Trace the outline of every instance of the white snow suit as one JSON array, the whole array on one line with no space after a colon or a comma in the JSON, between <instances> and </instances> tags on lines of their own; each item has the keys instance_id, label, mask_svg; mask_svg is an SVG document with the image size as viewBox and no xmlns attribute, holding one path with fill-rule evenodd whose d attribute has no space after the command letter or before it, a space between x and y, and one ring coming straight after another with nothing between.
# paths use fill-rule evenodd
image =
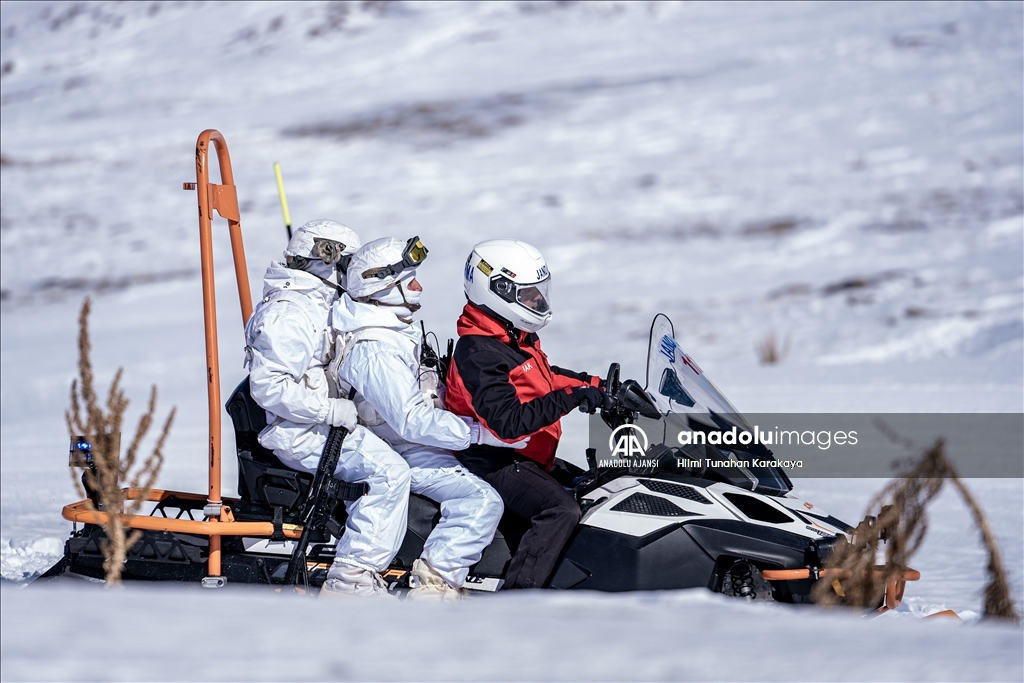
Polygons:
<instances>
[{"instance_id":1,"label":"white snow suit","mask_svg":"<svg viewBox=\"0 0 1024 683\"><path fill-rule=\"evenodd\" d=\"M333 332L330 322L331 306L337 299L337 292L314 275L274 262L264 277L264 299L258 303L246 327L247 354L252 399L267 411L268 426L259 434L259 441L290 468L315 473L330 427L331 411L340 408L336 390L330 386L325 368L334 353ZM335 476L349 483L369 483L369 494L345 505L348 511L346 530L337 547L336 561L379 572L386 568L397 553L406 531L410 477L409 466L385 442L360 425L345 437Z\"/></svg>"},{"instance_id":2,"label":"white snow suit","mask_svg":"<svg viewBox=\"0 0 1024 683\"><path fill-rule=\"evenodd\" d=\"M354 301L345 293L335 304L332 322L339 335L345 334L346 346L340 364L336 361L339 384L355 388L360 420L385 441L407 461L411 470L411 491L437 501L441 507L441 520L426 540L421 557L451 585L457 588L464 584L470 567L481 559L483 551L493 538L503 511L501 499L489 485L463 468L450 451L466 449L470 444L470 429L462 419L429 403L420 386L420 336L414 327L399 320L395 313L380 307Z\"/></svg>"}]
</instances>

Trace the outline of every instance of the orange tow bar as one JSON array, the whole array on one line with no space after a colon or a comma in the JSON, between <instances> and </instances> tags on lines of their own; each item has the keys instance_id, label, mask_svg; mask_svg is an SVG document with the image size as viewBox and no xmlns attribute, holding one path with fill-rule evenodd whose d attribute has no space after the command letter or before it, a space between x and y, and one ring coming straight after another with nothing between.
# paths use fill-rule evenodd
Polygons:
<instances>
[{"instance_id":1,"label":"orange tow bar","mask_svg":"<svg viewBox=\"0 0 1024 683\"><path fill-rule=\"evenodd\" d=\"M918 581L921 576L919 571L912 569L907 569L902 572L899 577L889 582L886 587L884 604L878 610L879 614L896 608L900 605L904 595L906 581ZM761 572L763 578L769 581L812 579L812 570L808 568L799 569L777 570L765 570ZM825 578L831 577L836 580L852 577L852 571L835 568L824 568L818 571L818 578ZM876 577L884 574L883 568L877 566L874 570Z\"/></svg>"}]
</instances>

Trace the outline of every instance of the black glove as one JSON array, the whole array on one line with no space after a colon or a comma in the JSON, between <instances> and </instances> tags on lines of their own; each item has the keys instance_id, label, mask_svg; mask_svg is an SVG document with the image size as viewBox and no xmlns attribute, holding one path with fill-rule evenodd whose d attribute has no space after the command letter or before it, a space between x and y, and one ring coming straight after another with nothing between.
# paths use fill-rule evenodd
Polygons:
<instances>
[{"instance_id":1,"label":"black glove","mask_svg":"<svg viewBox=\"0 0 1024 683\"><path fill-rule=\"evenodd\" d=\"M606 399L606 394L601 389L591 386L583 386L572 389L571 395L574 403L578 407L581 412L592 414L598 409L604 406Z\"/></svg>"}]
</instances>

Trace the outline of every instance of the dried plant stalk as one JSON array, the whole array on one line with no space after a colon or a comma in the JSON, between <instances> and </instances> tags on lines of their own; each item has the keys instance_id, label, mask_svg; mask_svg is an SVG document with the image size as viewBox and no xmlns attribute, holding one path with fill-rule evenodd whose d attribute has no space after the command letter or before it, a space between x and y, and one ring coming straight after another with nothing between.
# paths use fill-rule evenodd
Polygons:
<instances>
[{"instance_id":1,"label":"dried plant stalk","mask_svg":"<svg viewBox=\"0 0 1024 683\"><path fill-rule=\"evenodd\" d=\"M988 618L1020 620L1015 608L997 544L986 517L946 456L944 441L940 439L898 477L888 484L870 503L869 510L879 510L878 515L865 517L857 526L850 541L837 544L826 566L835 567L850 573L851 577L840 582L824 578L815 584L812 593L815 602L826 605L845 604L860 607L874 607L880 603L886 586L908 568L911 558L920 546L928 529L927 506L937 495L948 480L965 501L980 532L988 554L988 581L984 593L983 615ZM884 547L884 560L880 573L876 574L876 557L880 547Z\"/></svg>"},{"instance_id":2,"label":"dried plant stalk","mask_svg":"<svg viewBox=\"0 0 1024 683\"><path fill-rule=\"evenodd\" d=\"M75 476L75 467L71 468L73 481L80 496L89 496L89 507L107 513L107 521L102 524L106 538L101 544L107 586L119 585L128 551L141 536L140 530L126 534L126 516L138 513L155 482L163 463L163 449L177 409L172 408L153 449L130 479L130 488L140 489L127 506L125 485L136 462L141 443L152 424L156 410L157 388L152 386L147 410L141 417L124 461L120 457L120 434L129 401L121 388L123 369L118 369L111 384L104 407L100 405L94 386L88 320L92 302L86 297L79 315L78 360L79 378L71 383L70 406L65 415L70 438L84 436L92 446L92 465L84 468L81 483Z\"/></svg>"},{"instance_id":3,"label":"dried plant stalk","mask_svg":"<svg viewBox=\"0 0 1024 683\"><path fill-rule=\"evenodd\" d=\"M949 482L957 489L966 504L971 511L975 524L978 528L988 554L987 573L989 579L984 590L983 614L988 617L1012 620L1017 622L1021 619L1013 603L1008 581L996 540L987 519L976 500L959 478L954 475Z\"/></svg>"},{"instance_id":4,"label":"dried plant stalk","mask_svg":"<svg viewBox=\"0 0 1024 683\"><path fill-rule=\"evenodd\" d=\"M763 365L772 365L782 362L788 354L791 343L791 338L787 335L782 343L780 344L774 332L770 332L755 344L755 350L759 363Z\"/></svg>"}]
</instances>

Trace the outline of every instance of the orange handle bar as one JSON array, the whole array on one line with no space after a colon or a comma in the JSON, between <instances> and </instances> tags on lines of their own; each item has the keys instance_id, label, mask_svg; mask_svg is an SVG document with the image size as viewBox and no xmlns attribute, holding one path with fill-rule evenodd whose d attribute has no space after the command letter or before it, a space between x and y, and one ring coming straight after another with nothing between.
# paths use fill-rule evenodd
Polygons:
<instances>
[{"instance_id":1,"label":"orange handle bar","mask_svg":"<svg viewBox=\"0 0 1024 683\"><path fill-rule=\"evenodd\" d=\"M122 522L128 528L191 534L210 537L211 541L225 535L237 536L270 537L274 532L273 524L269 522L235 522L229 507L222 507L221 517L203 521L188 519L177 519L144 515L122 515ZM62 511L62 516L69 521L87 524L103 525L109 521L109 513L92 509L90 501L84 500L65 506ZM198 495L156 490L151 490L146 499L150 501L159 502L171 495L180 499L202 501L203 497ZM303 529L300 525L283 524L284 536L294 539L300 539ZM136 499L142 491L138 489L128 489L127 500Z\"/></svg>"},{"instance_id":2,"label":"orange handle bar","mask_svg":"<svg viewBox=\"0 0 1024 683\"><path fill-rule=\"evenodd\" d=\"M201 133L196 144L196 188L198 198L200 245L208 387L209 448L209 481L207 505L211 510L221 505L221 403L216 315L215 278L213 257L212 220L214 210L227 220L243 324L247 322L253 310L240 224L240 215L227 144L220 131L209 129ZM210 538L209 576L220 576L220 541L217 535ZM219 185L210 182L207 158L211 141L217 155L221 181ZM191 184L185 183L185 189L192 189Z\"/></svg>"},{"instance_id":3,"label":"orange handle bar","mask_svg":"<svg viewBox=\"0 0 1024 683\"><path fill-rule=\"evenodd\" d=\"M921 577L921 573L913 569L907 569L900 572L899 576L889 581L884 594L884 603L876 612L881 613L897 608L902 602L906 581L918 581ZM770 581L810 579L812 575L810 568L799 568L801 569L765 570L761 572L763 578ZM818 574L820 578L848 579L854 575L851 571L837 568L824 568L819 570ZM877 567L873 571L876 577L881 577L885 573L883 568Z\"/></svg>"},{"instance_id":4,"label":"orange handle bar","mask_svg":"<svg viewBox=\"0 0 1024 683\"><path fill-rule=\"evenodd\" d=\"M812 577L811 569L806 568L799 569L765 570L761 572L763 578L769 581L784 580L793 580L808 579ZM851 578L852 572L836 568L826 568L819 570L819 577ZM896 580L909 581L916 581L920 579L921 575L919 571L912 569L903 570L901 576ZM883 573L881 569L875 568L874 573L880 577Z\"/></svg>"}]
</instances>

